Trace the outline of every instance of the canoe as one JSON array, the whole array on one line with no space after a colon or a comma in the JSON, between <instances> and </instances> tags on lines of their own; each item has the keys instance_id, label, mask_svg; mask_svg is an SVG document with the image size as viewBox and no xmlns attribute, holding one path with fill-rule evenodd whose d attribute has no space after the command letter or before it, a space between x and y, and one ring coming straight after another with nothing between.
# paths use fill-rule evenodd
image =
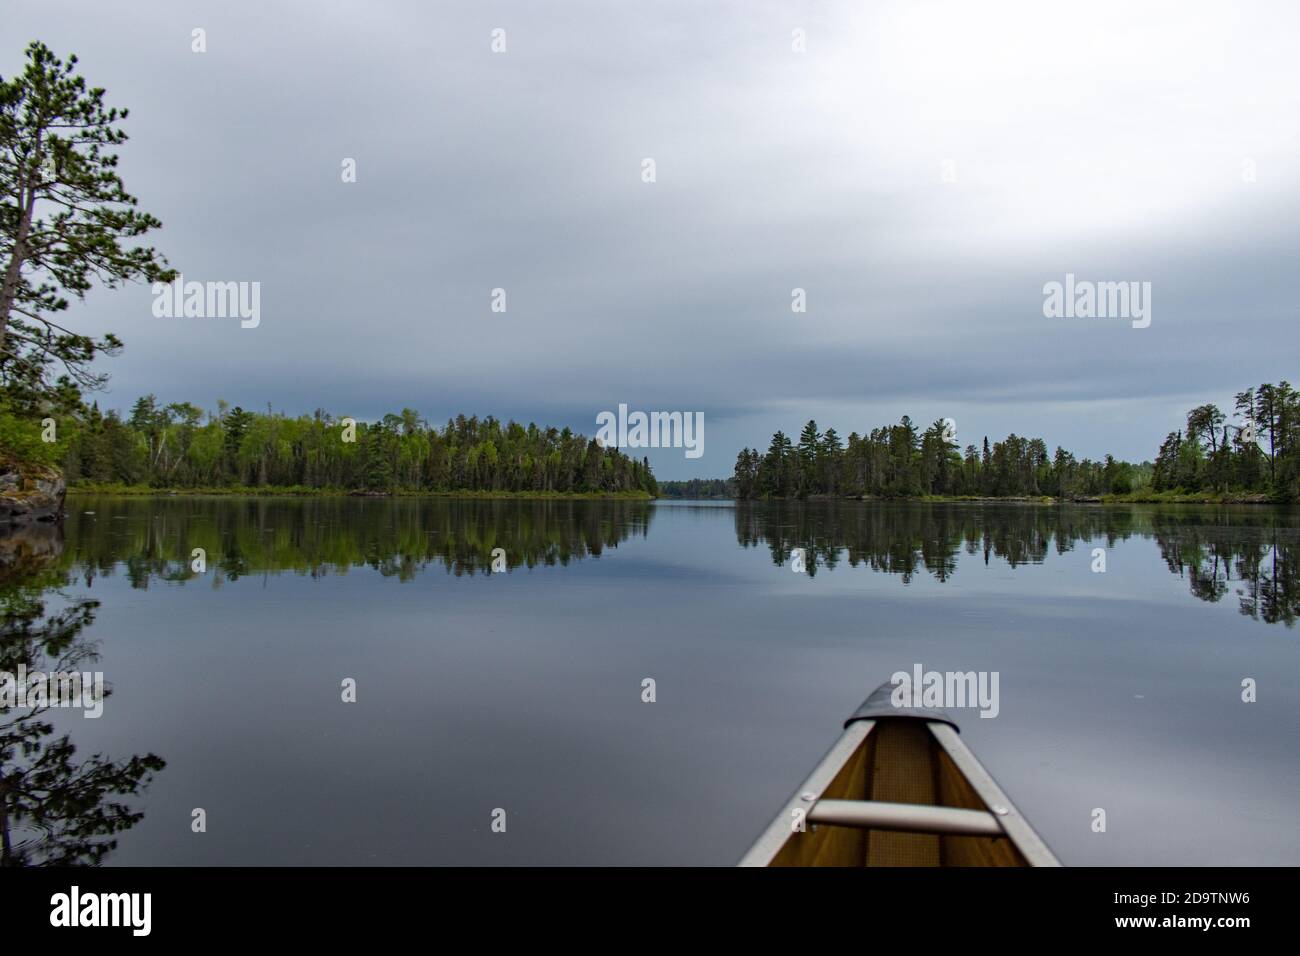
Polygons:
<instances>
[{"instance_id":1,"label":"canoe","mask_svg":"<svg viewBox=\"0 0 1300 956\"><path fill-rule=\"evenodd\" d=\"M915 707L896 707L890 699L895 686L887 682L870 695L847 721L839 739L739 862L740 866L1059 866L1059 861L960 738L956 723L944 711Z\"/></svg>"}]
</instances>

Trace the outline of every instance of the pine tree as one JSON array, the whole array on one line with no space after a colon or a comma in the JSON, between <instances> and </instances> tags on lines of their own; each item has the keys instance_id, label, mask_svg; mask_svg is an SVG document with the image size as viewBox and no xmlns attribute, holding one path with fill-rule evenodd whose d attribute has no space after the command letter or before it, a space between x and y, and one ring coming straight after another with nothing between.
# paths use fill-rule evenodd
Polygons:
<instances>
[{"instance_id":1,"label":"pine tree","mask_svg":"<svg viewBox=\"0 0 1300 956\"><path fill-rule=\"evenodd\" d=\"M167 282L175 275L152 247L129 247L124 243L162 225L155 217L135 209L136 199L127 192L116 170L117 155L110 151L128 138L117 126L128 112L103 106L104 89L88 88L83 78L74 74L75 55L64 63L42 44L34 41L27 49L26 69L8 82L0 78L0 283L0 390L13 408L72 410L80 405L80 390L101 387L107 376L93 373L88 366L98 353L115 353L122 343L110 333L98 339L71 331L52 317L68 308L68 296L83 297L97 278L111 289L133 279Z\"/></svg>"},{"instance_id":2,"label":"pine tree","mask_svg":"<svg viewBox=\"0 0 1300 956\"><path fill-rule=\"evenodd\" d=\"M803 497L815 491L815 479L820 437L815 420L810 420L806 424L801 433L798 445L797 468L797 495Z\"/></svg>"},{"instance_id":3,"label":"pine tree","mask_svg":"<svg viewBox=\"0 0 1300 956\"><path fill-rule=\"evenodd\" d=\"M239 458L239 452L245 437L252 423L253 416L237 405L224 417L224 451L228 471L234 478L236 484L240 483L241 476Z\"/></svg>"}]
</instances>

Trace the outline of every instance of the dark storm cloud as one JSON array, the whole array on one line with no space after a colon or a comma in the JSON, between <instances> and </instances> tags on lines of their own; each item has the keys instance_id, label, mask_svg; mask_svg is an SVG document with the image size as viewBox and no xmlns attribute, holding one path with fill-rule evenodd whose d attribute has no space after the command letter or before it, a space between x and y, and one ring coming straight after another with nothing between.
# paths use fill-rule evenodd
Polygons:
<instances>
[{"instance_id":1,"label":"dark storm cloud","mask_svg":"<svg viewBox=\"0 0 1300 956\"><path fill-rule=\"evenodd\" d=\"M262 325L154 319L148 289L94 293L72 315L81 328L117 330L127 343L102 403L123 408L144 391L174 400L374 416L411 405L436 422L462 411L594 429L595 414L624 402L635 408L706 412L706 455L696 462L662 451L652 458L661 477L727 474L737 449L812 417L842 433L868 430L906 412L922 422L953 416L963 442L1027 432L1091 456L1149 457L1188 406L1293 373L1297 184L1283 175L1300 146L1295 67L1279 46L1296 14L1283 4L1247 4L1234 20L1212 5L1154 6L1117 21L1095 5L1051 11L1016 3L994 18L946 4L829 5L815 14L783 4L208 4L136 3L124 8L53 2L8 4L0 72L13 73L28 38L80 55L85 75L132 111L122 170L129 186L166 224L154 241L189 278L262 282ZM1137 331L1121 319L1044 319L1041 286L1069 272L1092 280L1153 282L1153 325ZM505 287L510 311L490 314L489 292ZM489 52L491 28L507 29L508 53ZM809 312L790 312L792 288L807 289ZM207 30L208 53L190 53L192 28ZM657 183L639 181L641 158L657 160ZM790 52L793 28L808 30L808 53ZM339 182L344 157L357 159L358 182Z\"/></svg>"}]
</instances>

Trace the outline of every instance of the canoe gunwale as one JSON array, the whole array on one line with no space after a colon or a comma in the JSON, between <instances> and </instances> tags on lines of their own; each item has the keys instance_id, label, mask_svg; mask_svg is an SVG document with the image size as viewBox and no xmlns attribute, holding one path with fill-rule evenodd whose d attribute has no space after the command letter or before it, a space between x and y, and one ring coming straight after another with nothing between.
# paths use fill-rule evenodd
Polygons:
<instances>
[{"instance_id":1,"label":"canoe gunwale","mask_svg":"<svg viewBox=\"0 0 1300 956\"><path fill-rule=\"evenodd\" d=\"M820 814L816 811L823 794L866 746L880 719L855 715L842 734L737 864L741 866L769 866L800 832L794 823L801 819L811 826L860 827L864 829L975 835L1004 837L1023 859L1023 866L1060 866L1059 861L961 739L952 721L914 713L897 719L922 723L938 749L946 755L984 806L982 810L922 804L905 804L827 797L825 810Z\"/></svg>"},{"instance_id":2,"label":"canoe gunwale","mask_svg":"<svg viewBox=\"0 0 1300 956\"><path fill-rule=\"evenodd\" d=\"M874 720L865 719L852 722L805 780L800 788L788 799L772 821L738 863L742 867L766 867L792 836L792 824L795 809L810 810L816 801L868 738L875 726ZM803 794L811 794L815 799L806 801Z\"/></svg>"},{"instance_id":3,"label":"canoe gunwale","mask_svg":"<svg viewBox=\"0 0 1300 956\"><path fill-rule=\"evenodd\" d=\"M1031 866L1060 867L1060 862L1002 789L964 743L955 729L947 724L930 722L928 727L932 735L987 806L994 811L999 824L1006 835Z\"/></svg>"}]
</instances>

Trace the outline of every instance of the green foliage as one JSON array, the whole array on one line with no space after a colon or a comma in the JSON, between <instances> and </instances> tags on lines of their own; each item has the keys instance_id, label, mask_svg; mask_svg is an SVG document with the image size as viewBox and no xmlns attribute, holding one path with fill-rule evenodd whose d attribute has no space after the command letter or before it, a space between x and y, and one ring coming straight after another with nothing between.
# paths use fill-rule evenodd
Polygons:
<instances>
[{"instance_id":1,"label":"green foliage","mask_svg":"<svg viewBox=\"0 0 1300 956\"><path fill-rule=\"evenodd\" d=\"M160 404L153 395L138 399L125 422L115 411L102 415L96 405L87 410L71 440L65 443L64 472L70 483L100 487L305 489L398 493L467 492L533 494L655 494L657 487L647 459L637 460L568 431L460 415L441 429L429 426L410 408L375 423L356 422L355 441L344 441L344 422L323 412L292 418L275 412L253 413L238 407L207 415L189 403Z\"/></svg>"},{"instance_id":2,"label":"green foliage","mask_svg":"<svg viewBox=\"0 0 1300 956\"><path fill-rule=\"evenodd\" d=\"M1266 383L1237 394L1235 404L1235 421L1228 421L1226 415L1211 403L1188 411L1185 432L1170 432L1162 443L1153 467L1151 487L1157 493L1229 496L1257 492L1285 502L1300 497L1300 395L1285 380L1276 385Z\"/></svg>"},{"instance_id":3,"label":"green foliage","mask_svg":"<svg viewBox=\"0 0 1300 956\"><path fill-rule=\"evenodd\" d=\"M1145 475L1144 467L1117 461L1108 455L1104 462L1079 461L1059 447L1050 459L1044 441L1012 435L991 445L985 437L982 454L973 444L966 447L964 457L944 421L937 421L921 433L906 415L897 425L874 429L865 437L852 432L843 446L833 428L819 436L815 421L805 425L796 448L780 430L774 435L766 456L747 448L739 452L732 481L737 498L831 496L921 497L925 496L990 497L1094 496L1135 490Z\"/></svg>"},{"instance_id":4,"label":"green foliage","mask_svg":"<svg viewBox=\"0 0 1300 956\"><path fill-rule=\"evenodd\" d=\"M65 445L55 442L46 442L42 440L43 419L32 414L16 412L10 403L0 396L0 464L14 462L53 467L59 465Z\"/></svg>"}]
</instances>

